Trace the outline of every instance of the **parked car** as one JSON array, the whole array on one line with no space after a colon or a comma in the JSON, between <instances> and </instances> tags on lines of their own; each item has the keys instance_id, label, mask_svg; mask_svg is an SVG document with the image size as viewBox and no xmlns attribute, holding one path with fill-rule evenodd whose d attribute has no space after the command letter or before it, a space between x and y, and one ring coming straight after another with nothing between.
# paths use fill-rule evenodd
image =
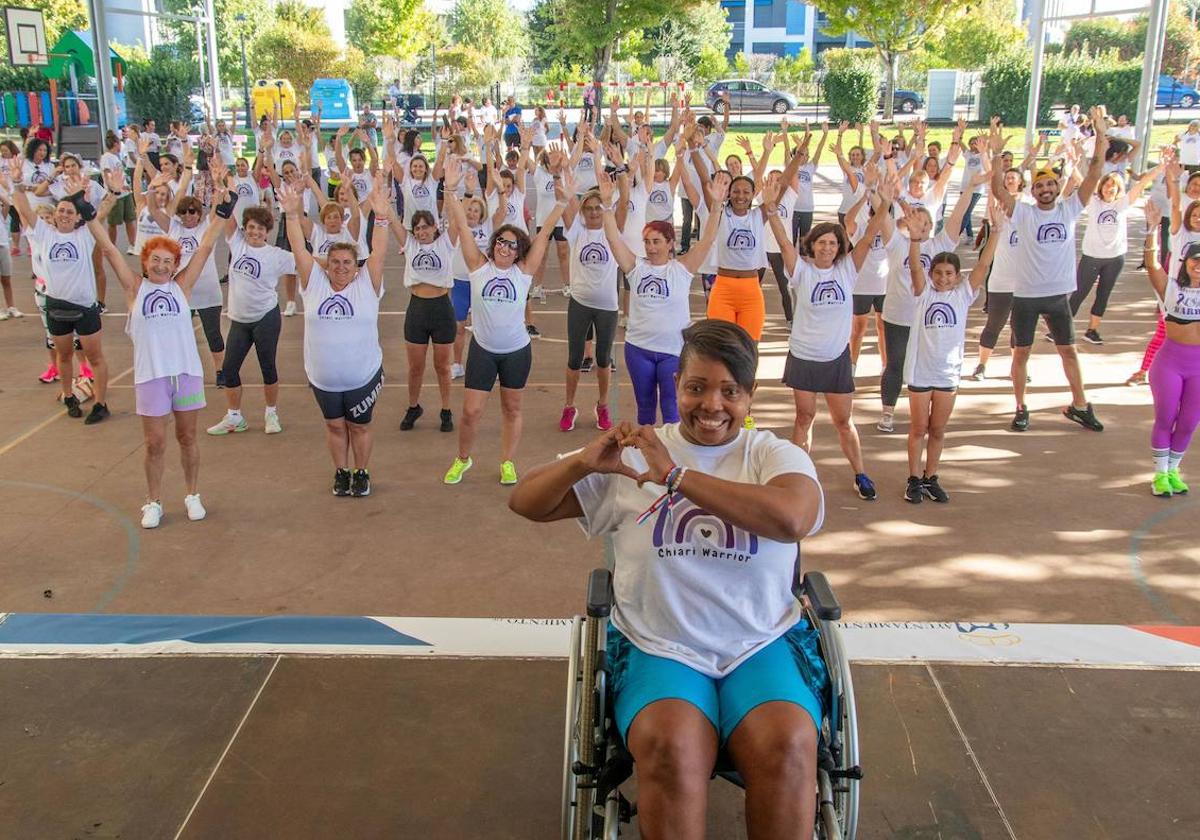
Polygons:
<instances>
[{"instance_id":1,"label":"parked car","mask_svg":"<svg viewBox=\"0 0 1200 840\"><path fill-rule=\"evenodd\" d=\"M782 114L798 106L794 97L787 93L772 89L757 81L741 79L730 79L715 81L707 90L705 100L707 106L718 114L723 113L726 103L718 98L721 91L729 91L729 105L734 111L741 112L755 111Z\"/></svg>"},{"instance_id":2,"label":"parked car","mask_svg":"<svg viewBox=\"0 0 1200 840\"><path fill-rule=\"evenodd\" d=\"M1200 102L1200 92L1196 88L1168 75L1160 75L1157 88L1156 101L1156 107L1163 108L1168 107L1191 108Z\"/></svg>"},{"instance_id":3,"label":"parked car","mask_svg":"<svg viewBox=\"0 0 1200 840\"><path fill-rule=\"evenodd\" d=\"M894 106L893 111L899 113L910 114L923 107L925 103L923 96L915 91L896 88L894 92L893 102ZM885 86L881 86L879 94L879 106L882 110L884 104Z\"/></svg>"}]
</instances>

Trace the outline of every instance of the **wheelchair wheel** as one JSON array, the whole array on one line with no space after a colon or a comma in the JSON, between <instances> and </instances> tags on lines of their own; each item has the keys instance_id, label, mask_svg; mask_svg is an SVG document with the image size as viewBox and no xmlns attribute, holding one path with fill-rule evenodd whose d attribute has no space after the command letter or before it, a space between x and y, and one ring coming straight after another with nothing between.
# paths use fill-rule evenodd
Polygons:
<instances>
[{"instance_id":1,"label":"wheelchair wheel","mask_svg":"<svg viewBox=\"0 0 1200 840\"><path fill-rule=\"evenodd\" d=\"M810 616L819 628L822 651L830 676L830 710L821 732L822 748L818 771L818 794L817 837L823 840L854 840L857 830L861 775L856 707L849 661L845 656L840 631L835 622L817 620Z\"/></svg>"}]
</instances>

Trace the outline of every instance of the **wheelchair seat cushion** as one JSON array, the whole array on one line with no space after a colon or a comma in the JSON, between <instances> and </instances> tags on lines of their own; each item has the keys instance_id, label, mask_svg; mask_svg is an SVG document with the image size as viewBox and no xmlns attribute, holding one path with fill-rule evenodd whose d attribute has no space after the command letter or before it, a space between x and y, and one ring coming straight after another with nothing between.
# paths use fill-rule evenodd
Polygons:
<instances>
[{"instance_id":1,"label":"wheelchair seat cushion","mask_svg":"<svg viewBox=\"0 0 1200 840\"><path fill-rule=\"evenodd\" d=\"M803 708L810 716L819 732L824 712L823 705L828 693L828 672L820 653L818 632L803 619L781 636L743 662L724 678L712 678L678 661L646 653L638 648L610 624L608 628L607 653L612 673L611 685L614 697L614 715L621 736L628 744L628 731L638 713L653 702L666 699L678 699L690 703L701 711L717 731L720 745L724 745L743 718L759 704L774 701L791 702Z\"/></svg>"}]
</instances>

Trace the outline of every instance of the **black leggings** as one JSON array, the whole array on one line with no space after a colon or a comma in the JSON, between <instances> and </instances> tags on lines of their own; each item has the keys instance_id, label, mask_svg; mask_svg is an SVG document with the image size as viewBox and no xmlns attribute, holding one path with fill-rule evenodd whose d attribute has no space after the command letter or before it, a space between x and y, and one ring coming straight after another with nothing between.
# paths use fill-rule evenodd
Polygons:
<instances>
[{"instance_id":1,"label":"black leggings","mask_svg":"<svg viewBox=\"0 0 1200 840\"><path fill-rule=\"evenodd\" d=\"M1013 300L1013 292L989 292L987 298L987 321L980 335L979 342L981 347L989 349L995 348L1000 332L1009 319ZM1013 337L1010 329L1010 347L1013 346Z\"/></svg>"},{"instance_id":2,"label":"black leggings","mask_svg":"<svg viewBox=\"0 0 1200 840\"><path fill-rule=\"evenodd\" d=\"M767 259L774 276L781 295L783 309L786 321L790 324L793 320L793 307L788 278L784 269L781 253L766 252Z\"/></svg>"},{"instance_id":3,"label":"black leggings","mask_svg":"<svg viewBox=\"0 0 1200 840\"><path fill-rule=\"evenodd\" d=\"M281 329L281 316L278 305L256 322L246 323L232 320L227 337L227 350L222 369L227 388L241 387L240 369L252 345L255 349L262 375L264 385L272 385L278 381L276 365L276 352Z\"/></svg>"},{"instance_id":4,"label":"black leggings","mask_svg":"<svg viewBox=\"0 0 1200 840\"><path fill-rule=\"evenodd\" d=\"M1077 314L1082 303L1098 280L1099 282L1091 311L1091 316L1100 317L1104 315L1112 291L1124 266L1125 255L1108 258L1096 258L1085 254L1080 257L1077 272L1077 289L1071 296L1069 302L1072 315Z\"/></svg>"},{"instance_id":5,"label":"black leggings","mask_svg":"<svg viewBox=\"0 0 1200 840\"><path fill-rule=\"evenodd\" d=\"M222 337L220 328L221 306L217 306L193 310L193 314L199 317L211 353L221 353L225 348L225 343Z\"/></svg>"},{"instance_id":6,"label":"black leggings","mask_svg":"<svg viewBox=\"0 0 1200 840\"><path fill-rule=\"evenodd\" d=\"M795 246L811 229L814 215L813 211L808 211L794 210L792 216L792 241Z\"/></svg>"},{"instance_id":7,"label":"black leggings","mask_svg":"<svg viewBox=\"0 0 1200 840\"><path fill-rule=\"evenodd\" d=\"M585 346L590 328L594 327L595 335L595 362L602 369L608 368L612 362L611 354L618 321L618 312L592 308L584 305L572 298L568 303L567 317L568 369L576 371L581 370Z\"/></svg>"},{"instance_id":8,"label":"black leggings","mask_svg":"<svg viewBox=\"0 0 1200 840\"><path fill-rule=\"evenodd\" d=\"M884 320L884 337L887 356L887 363L881 375L881 389L882 405L891 408L897 404L903 381L903 373L910 327L895 324Z\"/></svg>"}]
</instances>

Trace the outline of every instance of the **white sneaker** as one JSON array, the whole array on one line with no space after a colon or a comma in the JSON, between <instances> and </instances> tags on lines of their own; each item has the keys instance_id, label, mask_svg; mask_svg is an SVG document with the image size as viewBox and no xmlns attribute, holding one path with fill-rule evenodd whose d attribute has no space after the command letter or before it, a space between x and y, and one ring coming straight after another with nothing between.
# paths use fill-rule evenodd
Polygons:
<instances>
[{"instance_id":1,"label":"white sneaker","mask_svg":"<svg viewBox=\"0 0 1200 840\"><path fill-rule=\"evenodd\" d=\"M194 521L198 521L203 520L206 516L206 510L202 504L198 494L194 494L185 496L184 503L189 520Z\"/></svg>"},{"instance_id":2,"label":"white sneaker","mask_svg":"<svg viewBox=\"0 0 1200 840\"><path fill-rule=\"evenodd\" d=\"M3 308L0 308L0 321L8 320L11 316L7 309Z\"/></svg>"},{"instance_id":3,"label":"white sneaker","mask_svg":"<svg viewBox=\"0 0 1200 840\"><path fill-rule=\"evenodd\" d=\"M215 436L222 436L234 433L244 432L248 429L248 425L244 417L232 418L228 413L216 424L207 428L207 434Z\"/></svg>"},{"instance_id":4,"label":"white sneaker","mask_svg":"<svg viewBox=\"0 0 1200 840\"><path fill-rule=\"evenodd\" d=\"M264 415L265 426L264 430L266 434L277 434L283 431L277 412L273 411L266 411Z\"/></svg>"},{"instance_id":5,"label":"white sneaker","mask_svg":"<svg viewBox=\"0 0 1200 840\"><path fill-rule=\"evenodd\" d=\"M13 318L24 318L24 313L19 310L15 307L9 307L7 311L8 315Z\"/></svg>"},{"instance_id":6,"label":"white sneaker","mask_svg":"<svg viewBox=\"0 0 1200 840\"><path fill-rule=\"evenodd\" d=\"M156 501L143 505L142 512L141 526L145 529L152 529L158 527L161 521L162 515L162 507L160 502Z\"/></svg>"},{"instance_id":7,"label":"white sneaker","mask_svg":"<svg viewBox=\"0 0 1200 840\"><path fill-rule=\"evenodd\" d=\"M877 428L880 432L889 433L894 432L894 428L893 417L889 415L882 415L877 424Z\"/></svg>"},{"instance_id":8,"label":"white sneaker","mask_svg":"<svg viewBox=\"0 0 1200 840\"><path fill-rule=\"evenodd\" d=\"M540 284L534 287L530 293L530 297L544 302L546 299L546 295L543 286Z\"/></svg>"},{"instance_id":9,"label":"white sneaker","mask_svg":"<svg viewBox=\"0 0 1200 840\"><path fill-rule=\"evenodd\" d=\"M619 327L623 329L627 328L628 319L626 315L622 314L619 318Z\"/></svg>"},{"instance_id":10,"label":"white sneaker","mask_svg":"<svg viewBox=\"0 0 1200 840\"><path fill-rule=\"evenodd\" d=\"M562 296L569 298L571 297L571 291L569 285L564 285L561 290Z\"/></svg>"},{"instance_id":11,"label":"white sneaker","mask_svg":"<svg viewBox=\"0 0 1200 840\"><path fill-rule=\"evenodd\" d=\"M465 371L463 365L456 363L452 363L451 371L452 379L458 379L464 377Z\"/></svg>"},{"instance_id":12,"label":"white sneaker","mask_svg":"<svg viewBox=\"0 0 1200 840\"><path fill-rule=\"evenodd\" d=\"M133 256L138 256L138 252L132 245L126 250L126 254Z\"/></svg>"},{"instance_id":13,"label":"white sneaker","mask_svg":"<svg viewBox=\"0 0 1200 840\"><path fill-rule=\"evenodd\" d=\"M295 301L289 301L286 305L283 314L286 317L294 317L297 313L297 309Z\"/></svg>"}]
</instances>

